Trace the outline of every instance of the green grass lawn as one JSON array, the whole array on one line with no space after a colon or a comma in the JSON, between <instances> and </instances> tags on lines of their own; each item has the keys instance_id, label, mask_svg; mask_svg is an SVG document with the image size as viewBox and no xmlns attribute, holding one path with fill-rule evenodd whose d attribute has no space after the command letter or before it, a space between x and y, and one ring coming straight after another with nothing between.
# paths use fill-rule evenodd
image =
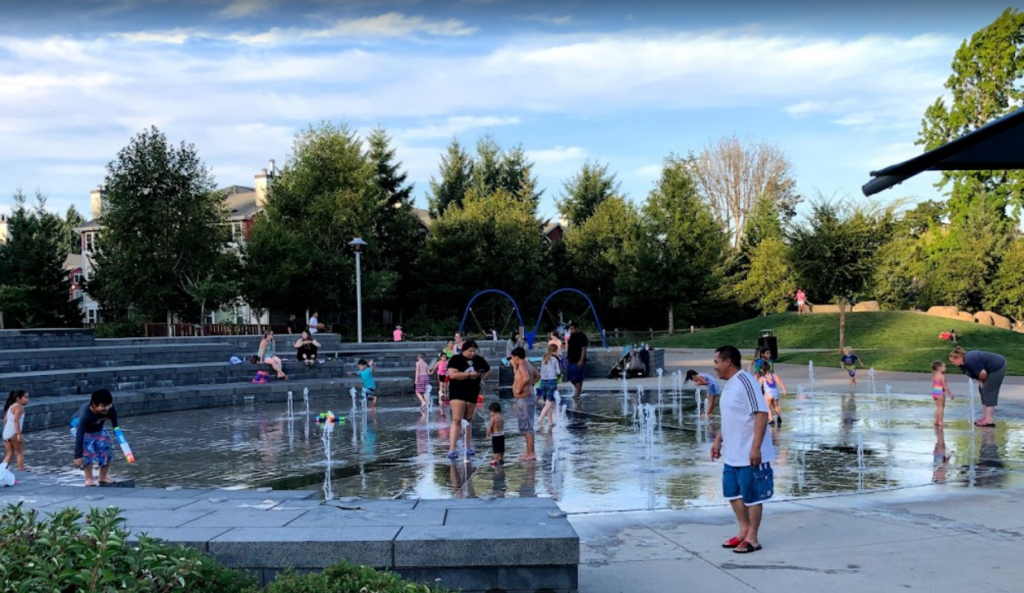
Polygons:
<instances>
[{"instance_id":1,"label":"green grass lawn","mask_svg":"<svg viewBox=\"0 0 1024 593\"><path fill-rule=\"evenodd\" d=\"M1009 363L1009 374L1024 375L1024 334L960 321L907 312L848 313L846 323L846 341L868 365L881 370L929 372L932 360L945 360L953 344L939 340L938 335L953 328L957 330L959 342L965 349L989 350L1004 355ZM662 347L714 348L728 343L745 349L756 347L761 329L773 329L780 349L827 349L831 352L780 354L780 362L803 364L812 359L817 366L838 367L838 314L799 315L788 313L758 318L722 327L656 340L655 345Z\"/></svg>"}]
</instances>

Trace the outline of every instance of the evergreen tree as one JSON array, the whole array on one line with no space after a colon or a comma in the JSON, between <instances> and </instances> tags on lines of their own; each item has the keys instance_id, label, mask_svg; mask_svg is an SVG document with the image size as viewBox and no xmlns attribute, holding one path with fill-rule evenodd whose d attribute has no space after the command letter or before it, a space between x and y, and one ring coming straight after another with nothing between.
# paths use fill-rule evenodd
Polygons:
<instances>
[{"instance_id":1,"label":"evergreen tree","mask_svg":"<svg viewBox=\"0 0 1024 593\"><path fill-rule=\"evenodd\" d=\"M537 190L537 180L532 174L533 167L521 145L513 148L503 153L501 159L498 186L512 194L529 203L535 210L538 205L544 190Z\"/></svg>"},{"instance_id":2,"label":"evergreen tree","mask_svg":"<svg viewBox=\"0 0 1024 593\"><path fill-rule=\"evenodd\" d=\"M103 228L100 233L94 258L95 275L85 288L108 311L130 311L139 321L161 321L175 314L191 319L198 318L198 308L184 287L191 279L205 278L220 265L229 236L223 196L216 191L213 178L191 144L171 145L163 133L153 127L134 137L107 167Z\"/></svg>"},{"instance_id":3,"label":"evergreen tree","mask_svg":"<svg viewBox=\"0 0 1024 593\"><path fill-rule=\"evenodd\" d=\"M926 110L917 144L931 150L973 131L1019 107L1024 99L1024 88L1020 83L1024 68L1024 13L1009 7L992 23L973 34L969 41L965 40L956 52L952 65L953 72L945 84L951 96L950 105L941 96ZM949 214L954 225L961 223L973 201L985 194L994 213L1004 215L1007 206L1020 207L1024 200L1024 171L947 171L937 185L940 190L949 186Z\"/></svg>"},{"instance_id":4,"label":"evergreen tree","mask_svg":"<svg viewBox=\"0 0 1024 593\"><path fill-rule=\"evenodd\" d=\"M65 231L68 237L68 253L75 254L81 254L81 235L73 229L83 225L85 222L84 218L78 212L74 205L70 205L67 211L64 219Z\"/></svg>"},{"instance_id":5,"label":"evergreen tree","mask_svg":"<svg viewBox=\"0 0 1024 593\"><path fill-rule=\"evenodd\" d=\"M583 165L580 171L564 183L562 195L556 202L560 212L573 225L582 225L590 218L601 203L612 197L619 196L619 184L614 173L608 172L608 165L587 160Z\"/></svg>"},{"instance_id":6,"label":"evergreen tree","mask_svg":"<svg viewBox=\"0 0 1024 593\"><path fill-rule=\"evenodd\" d=\"M634 205L621 196L613 196L597 204L592 215L570 232L565 238L566 252L571 281L565 283L581 290L590 296L601 315L609 321L618 316L617 306L623 304L617 297L618 293L616 280L625 264L627 248L639 233L640 215Z\"/></svg>"},{"instance_id":7,"label":"evergreen tree","mask_svg":"<svg viewBox=\"0 0 1024 593\"><path fill-rule=\"evenodd\" d=\"M366 262L370 269L382 275L391 274L391 279L380 278L380 283L385 291L381 304L399 310L410 301L410 293L414 283L415 258L410 255L421 252L424 242L424 234L420 232L419 220L413 208L413 186L406 183L407 173L401 170L401 163L396 160L396 151L391 145L391 139L383 128L376 128L367 138L368 151L366 157L371 168L369 194L377 213L373 216L372 241L379 246L379 258ZM393 290L387 290L384 285L392 285Z\"/></svg>"},{"instance_id":8,"label":"evergreen tree","mask_svg":"<svg viewBox=\"0 0 1024 593\"><path fill-rule=\"evenodd\" d=\"M471 184L478 196L486 196L499 188L503 171L503 164L504 156L500 147L491 135L485 134L477 141L477 155L472 164ZM509 191L514 195L518 188Z\"/></svg>"},{"instance_id":9,"label":"evergreen tree","mask_svg":"<svg viewBox=\"0 0 1024 593\"><path fill-rule=\"evenodd\" d=\"M37 206L31 210L27 207L25 195L20 190L14 195L15 207L9 219L9 241L0 246L0 308L5 327L81 327L82 316L78 301L70 299L70 279L64 265L67 255L67 235L64 221L45 210L45 198L37 193Z\"/></svg>"},{"instance_id":10,"label":"evergreen tree","mask_svg":"<svg viewBox=\"0 0 1024 593\"><path fill-rule=\"evenodd\" d=\"M753 247L750 252L749 270L744 279L735 286L736 293L743 303L753 307L763 315L782 313L787 310L797 289L795 274L790 264L789 247L777 236L766 236Z\"/></svg>"},{"instance_id":11,"label":"evergreen tree","mask_svg":"<svg viewBox=\"0 0 1024 593\"><path fill-rule=\"evenodd\" d=\"M431 216L435 218L442 216L450 204L460 205L466 193L473 184L473 160L460 144L457 139L453 137L441 159L439 170L439 179L431 178L428 199Z\"/></svg>"}]
</instances>

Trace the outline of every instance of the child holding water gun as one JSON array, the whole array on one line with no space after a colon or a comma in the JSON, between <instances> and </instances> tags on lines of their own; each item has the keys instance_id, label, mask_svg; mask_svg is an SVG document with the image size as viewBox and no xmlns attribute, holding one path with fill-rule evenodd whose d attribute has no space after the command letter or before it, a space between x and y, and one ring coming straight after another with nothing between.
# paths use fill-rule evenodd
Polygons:
<instances>
[{"instance_id":1,"label":"child holding water gun","mask_svg":"<svg viewBox=\"0 0 1024 593\"><path fill-rule=\"evenodd\" d=\"M93 466L99 466L99 484L111 484L115 482L109 478L110 463L113 459L113 441L110 434L104 427L105 422L109 419L116 432L119 426L117 412L113 405L112 393L105 389L101 389L92 393L89 403L82 405L71 422L75 433L74 467L84 469L85 486L97 486L93 473Z\"/></svg>"}]
</instances>

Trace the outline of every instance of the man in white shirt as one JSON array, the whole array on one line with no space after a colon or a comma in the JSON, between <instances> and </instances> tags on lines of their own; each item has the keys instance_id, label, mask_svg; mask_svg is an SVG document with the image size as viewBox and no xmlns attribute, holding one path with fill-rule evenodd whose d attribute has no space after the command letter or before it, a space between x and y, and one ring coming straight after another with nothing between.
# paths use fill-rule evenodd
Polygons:
<instances>
[{"instance_id":1,"label":"man in white shirt","mask_svg":"<svg viewBox=\"0 0 1024 593\"><path fill-rule=\"evenodd\" d=\"M711 460L724 459L723 494L729 500L739 523L739 534L721 545L738 553L751 553L763 549L757 540L762 515L762 503L771 498L773 491L773 476L770 464L775 459L771 436L767 434L768 412L758 381L753 375L742 369L740 351L732 346L725 346L716 350L714 365L719 378L725 382L719 402L721 428L712 447Z\"/></svg>"},{"instance_id":2,"label":"man in white shirt","mask_svg":"<svg viewBox=\"0 0 1024 593\"><path fill-rule=\"evenodd\" d=\"M308 331L312 334L318 333L318 312L314 311L308 322Z\"/></svg>"}]
</instances>

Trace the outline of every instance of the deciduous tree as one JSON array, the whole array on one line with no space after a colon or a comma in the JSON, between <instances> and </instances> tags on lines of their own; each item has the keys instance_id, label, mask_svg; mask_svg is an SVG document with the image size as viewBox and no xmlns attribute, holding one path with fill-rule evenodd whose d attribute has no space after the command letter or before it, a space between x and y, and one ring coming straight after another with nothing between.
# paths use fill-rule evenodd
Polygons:
<instances>
[{"instance_id":1,"label":"deciduous tree","mask_svg":"<svg viewBox=\"0 0 1024 593\"><path fill-rule=\"evenodd\" d=\"M797 194L791 164L781 149L769 143L750 140L743 141L732 135L710 143L697 155L691 159L693 170L704 198L709 203L719 222L732 233L732 248L739 248L747 217L759 200L767 200L772 207L791 216L800 199Z\"/></svg>"}]
</instances>

